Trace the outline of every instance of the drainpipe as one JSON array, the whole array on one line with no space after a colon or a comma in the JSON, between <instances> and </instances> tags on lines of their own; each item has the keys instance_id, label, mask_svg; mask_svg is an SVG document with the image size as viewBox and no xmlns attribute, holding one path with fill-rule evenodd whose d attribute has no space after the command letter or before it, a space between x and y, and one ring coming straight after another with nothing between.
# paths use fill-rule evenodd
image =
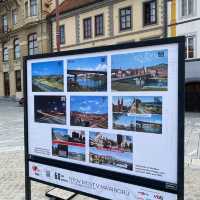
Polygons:
<instances>
[{"instance_id":1,"label":"drainpipe","mask_svg":"<svg viewBox=\"0 0 200 200\"><path fill-rule=\"evenodd\" d=\"M56 0L56 38L57 50L59 53L60 49L60 33L59 20L60 16L59 18L59 0Z\"/></svg>"},{"instance_id":2,"label":"drainpipe","mask_svg":"<svg viewBox=\"0 0 200 200\"><path fill-rule=\"evenodd\" d=\"M164 9L162 10L164 11L163 16L164 20L163 18L163 34L164 38L168 37L168 0L162 0L164 1L163 4Z\"/></svg>"},{"instance_id":3,"label":"drainpipe","mask_svg":"<svg viewBox=\"0 0 200 200\"><path fill-rule=\"evenodd\" d=\"M43 21L42 14L43 8L42 1L40 1L40 20L41 26L40 24L41 32L41 48L42 52L40 53L44 53L43 44Z\"/></svg>"}]
</instances>

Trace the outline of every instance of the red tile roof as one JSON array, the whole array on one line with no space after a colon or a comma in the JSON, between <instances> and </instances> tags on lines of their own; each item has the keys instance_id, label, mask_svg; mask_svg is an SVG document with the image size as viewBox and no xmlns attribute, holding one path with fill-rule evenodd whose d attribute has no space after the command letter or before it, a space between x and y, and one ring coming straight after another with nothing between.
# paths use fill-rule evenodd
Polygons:
<instances>
[{"instance_id":1,"label":"red tile roof","mask_svg":"<svg viewBox=\"0 0 200 200\"><path fill-rule=\"evenodd\" d=\"M61 14L65 12L73 10L81 7L86 6L90 4L98 2L98 0L64 0L59 6L59 13ZM50 17L55 15L56 13L55 9L50 13L49 17L50 15Z\"/></svg>"}]
</instances>

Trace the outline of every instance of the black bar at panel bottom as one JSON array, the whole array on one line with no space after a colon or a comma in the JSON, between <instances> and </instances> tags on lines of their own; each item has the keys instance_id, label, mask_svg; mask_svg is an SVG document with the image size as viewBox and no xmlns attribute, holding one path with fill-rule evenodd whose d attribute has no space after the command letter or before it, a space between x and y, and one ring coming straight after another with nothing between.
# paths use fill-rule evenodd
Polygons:
<instances>
[{"instance_id":1,"label":"black bar at panel bottom","mask_svg":"<svg viewBox=\"0 0 200 200\"><path fill-rule=\"evenodd\" d=\"M174 194L178 194L177 188L176 184L164 182L146 178L131 175L119 173L118 172L110 171L92 167L86 166L83 167L82 165L71 163L60 161L55 160L36 156L31 155L28 157L30 157L29 161L30 161L45 165L59 168L86 174L100 177L117 181L135 185L139 186L153 189L165 192L173 193Z\"/></svg>"}]
</instances>

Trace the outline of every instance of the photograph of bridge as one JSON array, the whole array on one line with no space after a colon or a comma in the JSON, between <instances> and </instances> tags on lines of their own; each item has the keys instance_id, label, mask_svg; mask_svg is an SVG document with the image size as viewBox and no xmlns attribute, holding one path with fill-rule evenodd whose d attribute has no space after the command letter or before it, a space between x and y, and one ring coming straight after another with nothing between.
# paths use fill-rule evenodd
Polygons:
<instances>
[{"instance_id":1,"label":"photograph of bridge","mask_svg":"<svg viewBox=\"0 0 200 200\"><path fill-rule=\"evenodd\" d=\"M70 99L70 122L71 126L79 126L95 128L102 128L107 129L108 127L108 97L104 96L71 96Z\"/></svg>"},{"instance_id":2,"label":"photograph of bridge","mask_svg":"<svg viewBox=\"0 0 200 200\"><path fill-rule=\"evenodd\" d=\"M100 57L93 57L83 58L68 60L67 81L68 91L71 92L80 92L101 91L107 91L107 57L103 56L98 56Z\"/></svg>"},{"instance_id":3,"label":"photograph of bridge","mask_svg":"<svg viewBox=\"0 0 200 200\"><path fill-rule=\"evenodd\" d=\"M49 62L33 63L32 66L32 91L35 92L63 92L64 90L64 74L63 61L51 61Z\"/></svg>"},{"instance_id":4,"label":"photograph of bridge","mask_svg":"<svg viewBox=\"0 0 200 200\"><path fill-rule=\"evenodd\" d=\"M57 128L53 128L52 131L52 154L53 156L62 157L75 160L81 161L85 161L85 132L83 131L78 131L65 129Z\"/></svg>"},{"instance_id":5,"label":"photograph of bridge","mask_svg":"<svg viewBox=\"0 0 200 200\"><path fill-rule=\"evenodd\" d=\"M60 124L65 125L66 123L66 97L64 96L34 96L34 112L35 122L41 123L56 124Z\"/></svg>"},{"instance_id":6,"label":"photograph of bridge","mask_svg":"<svg viewBox=\"0 0 200 200\"><path fill-rule=\"evenodd\" d=\"M154 50L156 51L139 52L113 55L111 59L112 71L112 90L115 91L167 91L168 83L168 50Z\"/></svg>"},{"instance_id":7,"label":"photograph of bridge","mask_svg":"<svg viewBox=\"0 0 200 200\"><path fill-rule=\"evenodd\" d=\"M154 114L150 115L138 115L136 119L136 131L138 132L153 133L158 134L162 134L162 115L157 114Z\"/></svg>"},{"instance_id":8,"label":"photograph of bridge","mask_svg":"<svg viewBox=\"0 0 200 200\"><path fill-rule=\"evenodd\" d=\"M90 163L92 163L106 166L111 167L122 168L128 170L133 170L133 141L131 136L122 135L118 134L112 134L96 132L90 132L89 135L89 141L90 145L89 150L89 159Z\"/></svg>"},{"instance_id":9,"label":"photograph of bridge","mask_svg":"<svg viewBox=\"0 0 200 200\"><path fill-rule=\"evenodd\" d=\"M136 113L139 114L162 114L162 97L160 96L140 96L142 97L137 97L136 100Z\"/></svg>"}]
</instances>

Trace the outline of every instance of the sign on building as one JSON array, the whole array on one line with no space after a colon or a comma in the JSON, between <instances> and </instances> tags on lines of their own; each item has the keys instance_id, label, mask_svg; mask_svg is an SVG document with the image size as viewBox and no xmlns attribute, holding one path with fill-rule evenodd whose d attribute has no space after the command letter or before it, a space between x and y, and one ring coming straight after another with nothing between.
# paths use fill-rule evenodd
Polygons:
<instances>
[{"instance_id":1,"label":"sign on building","mask_svg":"<svg viewBox=\"0 0 200 200\"><path fill-rule=\"evenodd\" d=\"M26 178L27 184L32 180L48 184L100 198L119 200L136 200L140 199L157 200L168 200L183 199L184 133L184 47L184 38L180 37L121 45L95 48L27 57L24 64L26 109L25 122L26 156Z\"/></svg>"}]
</instances>

